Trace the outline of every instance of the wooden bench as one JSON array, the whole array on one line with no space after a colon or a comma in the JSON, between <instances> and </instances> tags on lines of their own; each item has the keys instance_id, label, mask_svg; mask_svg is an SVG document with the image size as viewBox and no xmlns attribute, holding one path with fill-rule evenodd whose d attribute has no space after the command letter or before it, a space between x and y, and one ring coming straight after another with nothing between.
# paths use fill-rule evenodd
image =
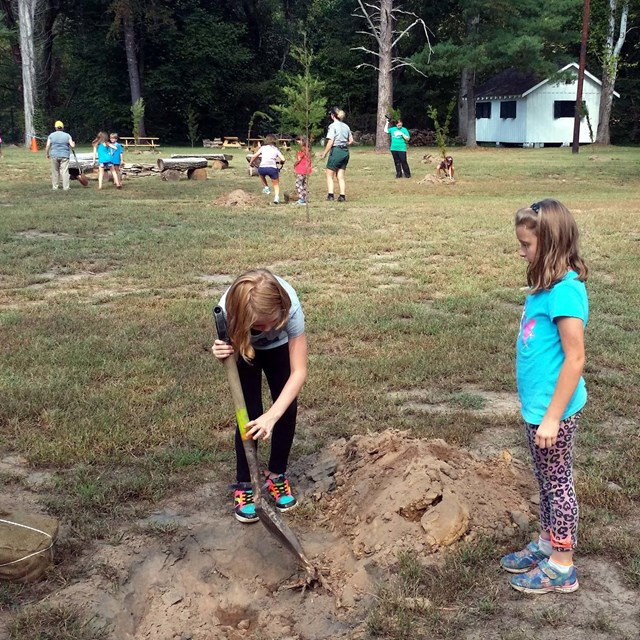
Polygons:
<instances>
[{"instance_id":1,"label":"wooden bench","mask_svg":"<svg viewBox=\"0 0 640 640\"><path fill-rule=\"evenodd\" d=\"M154 149L160 147L160 144L158 143L159 137L125 137L123 136L118 139L125 149L132 148L149 148Z\"/></svg>"}]
</instances>

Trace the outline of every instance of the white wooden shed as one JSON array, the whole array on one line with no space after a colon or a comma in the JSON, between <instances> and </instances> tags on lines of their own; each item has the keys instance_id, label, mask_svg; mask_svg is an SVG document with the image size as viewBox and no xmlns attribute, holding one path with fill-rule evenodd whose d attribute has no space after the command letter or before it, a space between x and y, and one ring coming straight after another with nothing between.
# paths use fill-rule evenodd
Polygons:
<instances>
[{"instance_id":1,"label":"white wooden shed","mask_svg":"<svg viewBox=\"0 0 640 640\"><path fill-rule=\"evenodd\" d=\"M525 147L552 145L570 145L573 139L574 109L577 93L578 63L570 63L558 71L569 78L552 82L551 78L544 79L512 69L502 72L476 88L476 138L479 143L490 142L500 145L521 145ZM585 70L583 89L583 102L588 109L589 123L586 117L581 118L579 143L592 143L597 130L602 82Z\"/></svg>"}]
</instances>

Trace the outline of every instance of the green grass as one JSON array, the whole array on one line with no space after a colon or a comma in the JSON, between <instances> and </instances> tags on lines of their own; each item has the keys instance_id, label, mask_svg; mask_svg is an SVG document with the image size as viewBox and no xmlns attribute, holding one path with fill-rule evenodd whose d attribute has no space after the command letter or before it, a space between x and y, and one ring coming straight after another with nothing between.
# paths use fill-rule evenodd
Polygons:
<instances>
[{"instance_id":1,"label":"green grass","mask_svg":"<svg viewBox=\"0 0 640 640\"><path fill-rule=\"evenodd\" d=\"M418 184L418 179L435 168L419 163L427 148L409 151L415 180L395 181L390 155L355 148L347 174L347 203L326 203L321 161L311 178L311 207L269 206L256 178L247 177L243 153L237 153L229 170L212 173L209 181L166 183L156 177L128 179L123 190L73 187L68 193L51 192L45 155L7 148L0 169L0 452L24 455L33 467L54 470L54 487L42 488L42 502L84 538L109 536L120 520L134 518L160 497L211 475L227 480L233 474L232 413L224 373L207 350L215 337L210 310L234 275L254 266L268 266L296 286L305 308L310 348L310 375L300 400L300 429L293 456L318 450L337 437L394 427L465 446L497 420L471 411L483 408L483 398L467 390L469 385L491 391L514 391L514 344L522 304L525 266L517 255L512 222L515 209L547 196L559 198L574 212L582 235L582 251L590 267L586 378L590 396L577 447L578 489L582 504L581 550L620 562L630 585L640 587L640 545L634 518L640 497L640 451L638 397L640 390L640 337L635 316L640 305L640 149L583 147L577 156L566 149L459 149L454 153L459 178L455 186ZM474 596L478 568L466 569L472 556L456 565L448 596L458 603L452 613L436 605L419 618L397 598L392 637L410 637L413 629L429 628L456 638L457 630L484 617L499 615L499 603L490 596ZM450 413L410 414L388 394L418 389L449 405ZM256 196L258 204L246 209L215 206L213 200L239 187ZM429 574L407 566L404 587L434 597ZM290 165L281 179L287 192L294 186ZM129 156L128 160L155 162L157 155ZM389 621L373 619L371 630L382 629Z\"/></svg>"}]
</instances>

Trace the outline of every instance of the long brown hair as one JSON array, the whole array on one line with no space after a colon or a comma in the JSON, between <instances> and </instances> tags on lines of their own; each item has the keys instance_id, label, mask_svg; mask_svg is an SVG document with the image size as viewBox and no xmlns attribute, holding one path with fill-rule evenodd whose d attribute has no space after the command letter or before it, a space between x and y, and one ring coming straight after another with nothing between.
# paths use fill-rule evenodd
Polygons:
<instances>
[{"instance_id":1,"label":"long brown hair","mask_svg":"<svg viewBox=\"0 0 640 640\"><path fill-rule=\"evenodd\" d=\"M273 330L281 330L287 323L291 306L291 300L286 291L274 275L268 269L254 269L239 276L231 286L226 297L226 309L228 332L234 347L241 357L247 361L251 361L255 357L255 352L251 344L251 328L257 323L274 321Z\"/></svg>"},{"instance_id":2,"label":"long brown hair","mask_svg":"<svg viewBox=\"0 0 640 640\"><path fill-rule=\"evenodd\" d=\"M517 211L515 217L515 227L522 226L530 230L538 238L535 258L527 267L527 281L533 292L550 289L571 270L576 272L580 281L587 281L588 268L579 254L579 234L576 222L569 210L559 201L552 199L546 199Z\"/></svg>"},{"instance_id":3,"label":"long brown hair","mask_svg":"<svg viewBox=\"0 0 640 640\"><path fill-rule=\"evenodd\" d=\"M106 143L107 142L109 138L107 132L103 131L100 131L96 136L92 142L92 146L95 147L102 143Z\"/></svg>"}]
</instances>

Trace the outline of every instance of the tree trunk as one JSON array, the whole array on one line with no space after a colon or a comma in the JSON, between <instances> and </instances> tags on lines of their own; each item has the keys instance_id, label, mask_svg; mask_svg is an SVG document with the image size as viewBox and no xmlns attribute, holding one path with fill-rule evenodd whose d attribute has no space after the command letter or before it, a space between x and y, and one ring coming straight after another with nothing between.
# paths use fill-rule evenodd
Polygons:
<instances>
[{"instance_id":1,"label":"tree trunk","mask_svg":"<svg viewBox=\"0 0 640 640\"><path fill-rule=\"evenodd\" d=\"M183 172L173 169L166 169L161 172L161 179L164 181L178 181L182 179L182 178L187 176Z\"/></svg>"},{"instance_id":2,"label":"tree trunk","mask_svg":"<svg viewBox=\"0 0 640 640\"><path fill-rule=\"evenodd\" d=\"M467 97L469 82L469 80L471 73L468 68L463 68L461 75L459 88L458 107L458 135L465 143L467 139L468 124L467 109Z\"/></svg>"},{"instance_id":3,"label":"tree trunk","mask_svg":"<svg viewBox=\"0 0 640 640\"><path fill-rule=\"evenodd\" d=\"M387 111L393 108L393 88L392 65L393 21L392 13L393 7L393 0L380 0L379 51L378 90L376 137L376 150L384 150L388 148L388 135L384 131L385 120L384 116Z\"/></svg>"},{"instance_id":4,"label":"tree trunk","mask_svg":"<svg viewBox=\"0 0 640 640\"><path fill-rule=\"evenodd\" d=\"M201 157L191 157L189 158L175 158L177 159L170 158L158 159L157 162L158 168L162 171L169 169L174 169L180 171L186 171L191 169L206 168L208 163L206 159Z\"/></svg>"},{"instance_id":5,"label":"tree trunk","mask_svg":"<svg viewBox=\"0 0 640 640\"><path fill-rule=\"evenodd\" d=\"M20 44L22 71L25 131L25 147L30 148L32 138L35 134L34 127L34 117L36 98L36 78L34 21L38 0L18 0L18 19L20 35Z\"/></svg>"},{"instance_id":6,"label":"tree trunk","mask_svg":"<svg viewBox=\"0 0 640 640\"><path fill-rule=\"evenodd\" d=\"M134 15L130 2L126 2L123 6L122 20L124 36L124 40L131 95L131 105L135 104L142 97L141 75L138 61ZM143 115L138 123L138 133L140 137L146 137L146 133L144 119Z\"/></svg>"},{"instance_id":7,"label":"tree trunk","mask_svg":"<svg viewBox=\"0 0 640 640\"><path fill-rule=\"evenodd\" d=\"M208 176L206 168L194 168L187 171L187 175L188 179L193 180L207 180Z\"/></svg>"},{"instance_id":8,"label":"tree trunk","mask_svg":"<svg viewBox=\"0 0 640 640\"><path fill-rule=\"evenodd\" d=\"M468 83L466 104L467 108L466 116L467 120L467 130L466 147L477 147L476 130L476 110L475 87L475 73L471 70L470 73Z\"/></svg>"},{"instance_id":9,"label":"tree trunk","mask_svg":"<svg viewBox=\"0 0 640 640\"><path fill-rule=\"evenodd\" d=\"M57 17L60 11L60 0L47 0L45 9L43 13L42 24L43 39L42 46L42 100L41 104L44 112L48 114L52 112L52 93L55 82L54 52L53 52L56 35L54 31L54 25Z\"/></svg>"},{"instance_id":10,"label":"tree trunk","mask_svg":"<svg viewBox=\"0 0 640 640\"><path fill-rule=\"evenodd\" d=\"M608 32L605 45L601 96L599 110L598 127L595 142L599 144L610 144L610 120L613 101L613 95L617 76L620 53L626 37L629 2L625 0L620 18L620 27L617 41L614 47L617 0L609 0Z\"/></svg>"}]
</instances>

